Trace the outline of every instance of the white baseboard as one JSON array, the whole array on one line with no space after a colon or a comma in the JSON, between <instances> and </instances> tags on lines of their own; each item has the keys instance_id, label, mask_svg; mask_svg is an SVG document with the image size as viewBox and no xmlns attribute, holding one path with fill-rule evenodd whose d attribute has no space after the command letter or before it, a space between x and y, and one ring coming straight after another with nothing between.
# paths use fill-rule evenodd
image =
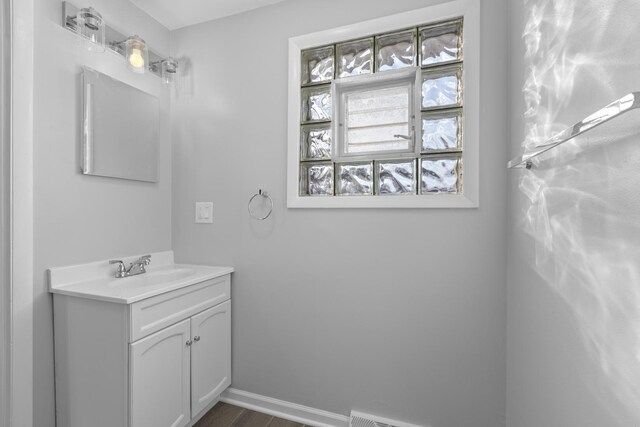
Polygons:
<instances>
[{"instance_id":1,"label":"white baseboard","mask_svg":"<svg viewBox=\"0 0 640 427\"><path fill-rule=\"evenodd\" d=\"M228 388L220 397L220 401L248 409L264 413L311 426L318 427L349 427L349 417L342 415L297 404L252 393L232 388Z\"/></svg>"}]
</instances>

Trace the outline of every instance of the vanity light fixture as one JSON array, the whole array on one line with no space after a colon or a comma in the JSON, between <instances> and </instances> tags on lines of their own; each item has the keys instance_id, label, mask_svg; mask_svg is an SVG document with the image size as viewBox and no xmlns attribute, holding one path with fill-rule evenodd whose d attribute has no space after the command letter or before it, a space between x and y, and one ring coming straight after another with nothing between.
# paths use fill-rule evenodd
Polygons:
<instances>
[{"instance_id":1,"label":"vanity light fixture","mask_svg":"<svg viewBox=\"0 0 640 427\"><path fill-rule=\"evenodd\" d=\"M91 7L79 9L75 17L67 17L67 20L75 21L75 32L86 42L85 45L88 51L101 53L105 51L105 22L100 13Z\"/></svg>"},{"instance_id":2,"label":"vanity light fixture","mask_svg":"<svg viewBox=\"0 0 640 427\"><path fill-rule=\"evenodd\" d=\"M158 61L151 63L150 66L151 70L156 72L160 72L161 80L163 84L170 85L175 83L175 81L179 64L177 60L169 56L168 58Z\"/></svg>"},{"instance_id":3,"label":"vanity light fixture","mask_svg":"<svg viewBox=\"0 0 640 427\"><path fill-rule=\"evenodd\" d=\"M178 61L171 57L170 57L162 61L161 77L163 84L174 84L177 73L178 67Z\"/></svg>"},{"instance_id":4,"label":"vanity light fixture","mask_svg":"<svg viewBox=\"0 0 640 427\"><path fill-rule=\"evenodd\" d=\"M132 71L139 74L143 74L147 68L148 60L148 49L144 40L135 34L124 41L125 51L125 57L127 61L127 68Z\"/></svg>"},{"instance_id":5,"label":"vanity light fixture","mask_svg":"<svg viewBox=\"0 0 640 427\"><path fill-rule=\"evenodd\" d=\"M66 1L62 1L62 26L67 29L79 35L84 40L88 50L94 52L104 52L106 47L125 58L128 69L135 73L142 74L148 71L161 77L163 84L173 84L178 68L178 61L170 57L164 58L149 49L147 44L139 35L127 36L106 25L100 13L91 7L81 9Z\"/></svg>"}]
</instances>

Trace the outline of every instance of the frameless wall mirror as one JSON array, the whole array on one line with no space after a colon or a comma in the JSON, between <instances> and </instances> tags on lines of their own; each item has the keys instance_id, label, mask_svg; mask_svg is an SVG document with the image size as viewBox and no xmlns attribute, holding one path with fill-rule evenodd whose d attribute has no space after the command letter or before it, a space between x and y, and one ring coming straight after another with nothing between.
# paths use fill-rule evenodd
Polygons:
<instances>
[{"instance_id":1,"label":"frameless wall mirror","mask_svg":"<svg viewBox=\"0 0 640 427\"><path fill-rule=\"evenodd\" d=\"M89 68L84 68L82 77L83 97L83 121L82 172L85 174L151 182L157 182L157 167L159 124L159 100L154 96Z\"/></svg>"}]
</instances>

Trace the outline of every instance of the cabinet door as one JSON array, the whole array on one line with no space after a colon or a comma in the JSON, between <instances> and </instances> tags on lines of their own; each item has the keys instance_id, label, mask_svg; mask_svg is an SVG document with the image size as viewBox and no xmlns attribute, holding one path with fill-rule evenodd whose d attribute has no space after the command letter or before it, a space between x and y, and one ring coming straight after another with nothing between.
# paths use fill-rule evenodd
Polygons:
<instances>
[{"instance_id":1,"label":"cabinet door","mask_svg":"<svg viewBox=\"0 0 640 427\"><path fill-rule=\"evenodd\" d=\"M140 427L179 427L187 425L190 420L190 335L190 320L185 320L138 341L130 345L130 406L131 426Z\"/></svg>"},{"instance_id":2,"label":"cabinet door","mask_svg":"<svg viewBox=\"0 0 640 427\"><path fill-rule=\"evenodd\" d=\"M192 317L191 322L191 327L193 342L191 357L192 367L192 377L191 381L192 393L192 416L196 415L217 397L231 384L231 301L229 300Z\"/></svg>"}]
</instances>

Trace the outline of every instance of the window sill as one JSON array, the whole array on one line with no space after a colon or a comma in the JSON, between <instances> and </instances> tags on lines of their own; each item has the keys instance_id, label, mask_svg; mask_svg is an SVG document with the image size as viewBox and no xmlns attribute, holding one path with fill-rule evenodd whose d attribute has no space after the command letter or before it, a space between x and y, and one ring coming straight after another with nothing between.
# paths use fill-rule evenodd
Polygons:
<instances>
[{"instance_id":1,"label":"window sill","mask_svg":"<svg viewBox=\"0 0 640 427\"><path fill-rule=\"evenodd\" d=\"M399 195L377 196L293 196L288 198L287 208L478 208L478 202L471 199L468 196L459 194L434 194L432 195Z\"/></svg>"}]
</instances>

